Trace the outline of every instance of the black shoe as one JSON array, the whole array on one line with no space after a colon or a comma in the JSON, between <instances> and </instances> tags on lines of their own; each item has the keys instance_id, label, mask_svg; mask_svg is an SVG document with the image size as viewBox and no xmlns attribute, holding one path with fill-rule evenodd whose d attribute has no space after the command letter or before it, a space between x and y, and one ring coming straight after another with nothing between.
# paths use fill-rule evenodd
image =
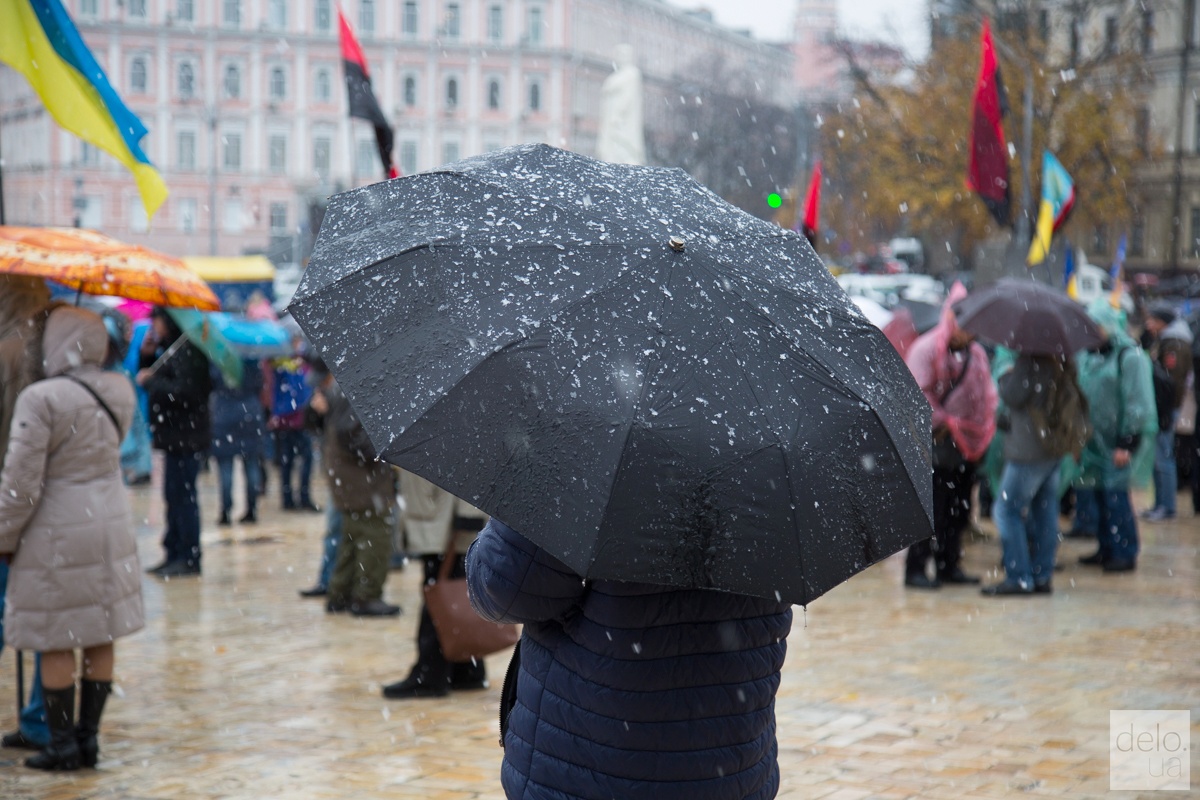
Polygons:
<instances>
[{"instance_id":1,"label":"black shoe","mask_svg":"<svg viewBox=\"0 0 1200 800\"><path fill-rule=\"evenodd\" d=\"M945 584L974 585L981 583L981 578L977 576L966 574L961 568L957 568L952 571L939 575L940 581Z\"/></svg>"},{"instance_id":2,"label":"black shoe","mask_svg":"<svg viewBox=\"0 0 1200 800\"><path fill-rule=\"evenodd\" d=\"M1033 594L1033 590L1025 588L1016 583L1005 581L1001 583L991 586L986 586L981 589L981 594L985 596L1029 596Z\"/></svg>"},{"instance_id":3,"label":"black shoe","mask_svg":"<svg viewBox=\"0 0 1200 800\"><path fill-rule=\"evenodd\" d=\"M316 585L308 589L299 590L299 596L307 598L324 597L328 595L328 590L326 586Z\"/></svg>"},{"instance_id":4,"label":"black shoe","mask_svg":"<svg viewBox=\"0 0 1200 800\"><path fill-rule=\"evenodd\" d=\"M1088 556L1080 556L1077 562L1084 565L1089 565L1102 566L1107 560L1102 551L1098 551Z\"/></svg>"},{"instance_id":5,"label":"black shoe","mask_svg":"<svg viewBox=\"0 0 1200 800\"><path fill-rule=\"evenodd\" d=\"M106 700L111 691L111 681L94 681L83 679L81 685L79 718L75 730L75 736L80 754L80 764L85 767L94 768L98 762L98 738L99 726Z\"/></svg>"},{"instance_id":6,"label":"black shoe","mask_svg":"<svg viewBox=\"0 0 1200 800\"><path fill-rule=\"evenodd\" d=\"M348 612L350 608L350 601L343 598L336 598L330 597L327 601L325 607L326 612L332 614Z\"/></svg>"},{"instance_id":7,"label":"black shoe","mask_svg":"<svg viewBox=\"0 0 1200 800\"><path fill-rule=\"evenodd\" d=\"M292 511L297 510L297 506L294 502L290 501L283 501L281 506L282 510L287 511Z\"/></svg>"},{"instance_id":8,"label":"black shoe","mask_svg":"<svg viewBox=\"0 0 1200 800\"><path fill-rule=\"evenodd\" d=\"M231 520L229 515L227 511L223 511L220 516L216 524L221 527L227 527L231 525Z\"/></svg>"},{"instance_id":9,"label":"black shoe","mask_svg":"<svg viewBox=\"0 0 1200 800\"><path fill-rule=\"evenodd\" d=\"M936 579L931 579L923 573L917 573L913 574L906 574L905 581L905 587L935 590L941 588L941 582Z\"/></svg>"},{"instance_id":10,"label":"black shoe","mask_svg":"<svg viewBox=\"0 0 1200 800\"><path fill-rule=\"evenodd\" d=\"M167 567L172 563L168 560L164 559L162 562L155 566L145 569L146 574L156 575L163 571Z\"/></svg>"},{"instance_id":11,"label":"black shoe","mask_svg":"<svg viewBox=\"0 0 1200 800\"><path fill-rule=\"evenodd\" d=\"M249 510L238 520L240 524L256 524L258 521L254 510Z\"/></svg>"},{"instance_id":12,"label":"black shoe","mask_svg":"<svg viewBox=\"0 0 1200 800\"><path fill-rule=\"evenodd\" d=\"M201 575L201 567L197 562L184 560L181 560L165 565L162 569L155 572L158 577L167 579L181 577L189 577Z\"/></svg>"},{"instance_id":13,"label":"black shoe","mask_svg":"<svg viewBox=\"0 0 1200 800\"><path fill-rule=\"evenodd\" d=\"M4 735L0 741L0 747L14 749L41 750L43 746L29 739L19 730Z\"/></svg>"},{"instance_id":14,"label":"black shoe","mask_svg":"<svg viewBox=\"0 0 1200 800\"><path fill-rule=\"evenodd\" d=\"M1104 572L1109 572L1113 573L1120 572L1128 572L1136 570L1136 561L1132 559L1111 559L1104 562L1102 566Z\"/></svg>"},{"instance_id":15,"label":"black shoe","mask_svg":"<svg viewBox=\"0 0 1200 800\"><path fill-rule=\"evenodd\" d=\"M1096 537L1096 533L1073 528L1062 534L1063 538L1088 539L1094 540Z\"/></svg>"},{"instance_id":16,"label":"black shoe","mask_svg":"<svg viewBox=\"0 0 1200 800\"><path fill-rule=\"evenodd\" d=\"M1046 581L1041 583L1035 583L1033 591L1034 594L1052 594L1053 590L1051 581Z\"/></svg>"},{"instance_id":17,"label":"black shoe","mask_svg":"<svg viewBox=\"0 0 1200 800\"><path fill-rule=\"evenodd\" d=\"M301 511L318 513L322 511L321 507L309 500L304 500L295 508Z\"/></svg>"},{"instance_id":18,"label":"black shoe","mask_svg":"<svg viewBox=\"0 0 1200 800\"><path fill-rule=\"evenodd\" d=\"M484 690L489 688L489 683L486 679L474 678L455 681L453 679L450 684L450 689L454 691L469 691Z\"/></svg>"},{"instance_id":19,"label":"black shoe","mask_svg":"<svg viewBox=\"0 0 1200 800\"><path fill-rule=\"evenodd\" d=\"M411 676L405 680L384 686L382 690L383 697L391 699L437 698L446 696L450 693L449 684L438 686L423 682Z\"/></svg>"},{"instance_id":20,"label":"black shoe","mask_svg":"<svg viewBox=\"0 0 1200 800\"><path fill-rule=\"evenodd\" d=\"M366 601L351 600L348 611L355 616L382 617L390 617L399 615L402 610L400 606L387 603L379 598Z\"/></svg>"}]
</instances>

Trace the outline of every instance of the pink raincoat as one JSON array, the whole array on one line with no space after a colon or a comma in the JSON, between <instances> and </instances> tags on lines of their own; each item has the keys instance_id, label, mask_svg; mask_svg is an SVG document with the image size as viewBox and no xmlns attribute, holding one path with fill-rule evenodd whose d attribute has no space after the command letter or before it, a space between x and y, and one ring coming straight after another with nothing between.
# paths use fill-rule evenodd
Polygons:
<instances>
[{"instance_id":1,"label":"pink raincoat","mask_svg":"<svg viewBox=\"0 0 1200 800\"><path fill-rule=\"evenodd\" d=\"M950 338L958 328L952 306L968 294L961 283L955 283L943 307L939 324L916 340L907 352L906 363L931 406L933 430L945 425L962 455L969 461L978 461L983 457L995 432L995 414L998 403L998 395L991 376L989 360L982 346L974 342L969 345L971 356L964 375L965 351L952 352L949 346Z\"/></svg>"}]
</instances>

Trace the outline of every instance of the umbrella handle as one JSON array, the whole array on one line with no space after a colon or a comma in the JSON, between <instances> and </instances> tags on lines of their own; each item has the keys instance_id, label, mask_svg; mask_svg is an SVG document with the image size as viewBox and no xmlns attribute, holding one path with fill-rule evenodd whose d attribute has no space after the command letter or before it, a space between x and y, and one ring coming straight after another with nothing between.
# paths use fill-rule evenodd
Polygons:
<instances>
[{"instance_id":1,"label":"umbrella handle","mask_svg":"<svg viewBox=\"0 0 1200 800\"><path fill-rule=\"evenodd\" d=\"M153 364L147 368L151 373L155 373L168 360L180 349L187 340L187 336L181 334Z\"/></svg>"}]
</instances>

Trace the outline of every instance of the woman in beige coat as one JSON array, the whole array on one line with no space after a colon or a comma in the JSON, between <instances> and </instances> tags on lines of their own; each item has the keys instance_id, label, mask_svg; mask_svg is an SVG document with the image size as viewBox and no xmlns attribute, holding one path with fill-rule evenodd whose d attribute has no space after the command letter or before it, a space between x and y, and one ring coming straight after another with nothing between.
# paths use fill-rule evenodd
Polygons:
<instances>
[{"instance_id":1,"label":"woman in beige coat","mask_svg":"<svg viewBox=\"0 0 1200 800\"><path fill-rule=\"evenodd\" d=\"M66 770L95 765L98 753L97 730L112 678L115 640L144 626L140 576L130 510L119 467L119 444L133 417L135 395L127 378L102 369L108 338L101 318L90 311L59 305L36 318L44 333L31 337L30 362L41 375L19 394L13 413L11 433L0 479L0 553L12 558L5 616L5 640L13 648L39 651L42 656L42 682L51 737L49 747L26 761L27 766L47 770ZM76 649L83 651L79 725L74 725Z\"/></svg>"}]
</instances>

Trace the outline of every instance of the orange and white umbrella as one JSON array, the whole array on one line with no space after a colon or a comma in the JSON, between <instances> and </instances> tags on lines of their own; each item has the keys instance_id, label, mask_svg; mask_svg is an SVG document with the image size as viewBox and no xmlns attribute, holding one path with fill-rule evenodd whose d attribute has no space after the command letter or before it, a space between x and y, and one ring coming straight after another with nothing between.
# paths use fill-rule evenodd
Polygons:
<instances>
[{"instance_id":1,"label":"orange and white umbrella","mask_svg":"<svg viewBox=\"0 0 1200 800\"><path fill-rule=\"evenodd\" d=\"M172 307L220 310L219 300L206 283L178 259L143 247L122 242L91 230L68 228L42 228L0 225L0 273L19 274L53 280L83 293L121 297Z\"/></svg>"}]
</instances>

